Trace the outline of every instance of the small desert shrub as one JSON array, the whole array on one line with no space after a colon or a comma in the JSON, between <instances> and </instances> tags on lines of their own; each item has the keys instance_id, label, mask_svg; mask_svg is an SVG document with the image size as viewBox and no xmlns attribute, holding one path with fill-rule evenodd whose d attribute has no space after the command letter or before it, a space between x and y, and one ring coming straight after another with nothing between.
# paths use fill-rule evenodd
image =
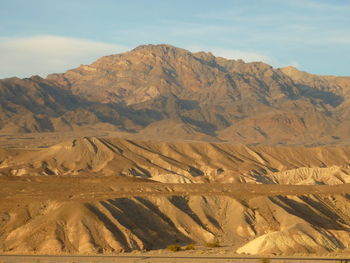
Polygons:
<instances>
[{"instance_id":1,"label":"small desert shrub","mask_svg":"<svg viewBox=\"0 0 350 263\"><path fill-rule=\"evenodd\" d=\"M262 258L261 261L261 263L270 263L270 259L268 258Z\"/></svg>"},{"instance_id":2,"label":"small desert shrub","mask_svg":"<svg viewBox=\"0 0 350 263\"><path fill-rule=\"evenodd\" d=\"M194 250L195 249L195 245L194 244L190 244L188 245L183 249L188 250Z\"/></svg>"},{"instance_id":3,"label":"small desert shrub","mask_svg":"<svg viewBox=\"0 0 350 263\"><path fill-rule=\"evenodd\" d=\"M220 247L220 244L218 240L215 240L211 242L207 242L206 245L208 247Z\"/></svg>"},{"instance_id":4,"label":"small desert shrub","mask_svg":"<svg viewBox=\"0 0 350 263\"><path fill-rule=\"evenodd\" d=\"M182 248L178 245L168 245L167 249L174 252L182 250L180 249Z\"/></svg>"}]
</instances>

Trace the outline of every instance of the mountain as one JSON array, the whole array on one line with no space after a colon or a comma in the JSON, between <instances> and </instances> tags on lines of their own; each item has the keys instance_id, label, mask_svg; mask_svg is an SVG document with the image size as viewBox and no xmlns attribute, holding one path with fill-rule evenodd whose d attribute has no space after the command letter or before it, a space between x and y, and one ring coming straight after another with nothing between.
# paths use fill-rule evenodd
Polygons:
<instances>
[{"instance_id":1,"label":"mountain","mask_svg":"<svg viewBox=\"0 0 350 263\"><path fill-rule=\"evenodd\" d=\"M0 151L0 252L16 254L27 253L44 254L79 253L84 254L130 252L137 250L162 249L174 244L184 246L195 244L195 250L182 253L215 254L227 253L269 255L294 255L301 252L322 255L330 253L350 253L349 183L350 133L350 77L320 76L307 73L291 67L277 69L260 62L249 63L217 57L205 52L194 53L168 45L144 45L125 53L103 57L90 65L84 65L61 74L51 74L45 79L38 76L23 79L11 78L0 80L0 141L13 141ZM69 134L70 139L62 142L61 134ZM222 248L208 248L211 244L222 244ZM37 144L44 147L30 148ZM122 136L112 138L114 133Z\"/></svg>"},{"instance_id":2,"label":"mountain","mask_svg":"<svg viewBox=\"0 0 350 263\"><path fill-rule=\"evenodd\" d=\"M121 126L126 130L131 129L135 126L138 127L130 118L138 118L132 110L118 105L106 105L99 103L90 102L80 97L73 94L70 90L66 90L56 83L52 81L44 79L38 76L34 76L27 79L11 78L0 80L0 131L4 133L29 132L62 131L66 131L77 130L86 128L116 130Z\"/></svg>"},{"instance_id":3,"label":"mountain","mask_svg":"<svg viewBox=\"0 0 350 263\"><path fill-rule=\"evenodd\" d=\"M305 145L322 144L347 144L349 140L350 108L349 102L350 78L313 75L291 67L276 69L262 62L245 63L241 60L230 60L202 52L194 53L168 45L143 45L125 53L102 57L90 65L84 65L61 74L51 74L45 79L36 76L23 80L15 78L0 80L1 109L0 132L62 131L88 129L111 130L127 132L134 138L150 138L160 140L184 140L227 141L254 144L301 144Z\"/></svg>"}]
</instances>

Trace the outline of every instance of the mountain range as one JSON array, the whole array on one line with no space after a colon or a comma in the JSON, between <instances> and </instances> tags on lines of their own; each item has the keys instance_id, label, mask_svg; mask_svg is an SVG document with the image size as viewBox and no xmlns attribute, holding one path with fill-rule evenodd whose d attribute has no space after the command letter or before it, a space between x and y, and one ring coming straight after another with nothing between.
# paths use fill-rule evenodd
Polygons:
<instances>
[{"instance_id":1,"label":"mountain range","mask_svg":"<svg viewBox=\"0 0 350 263\"><path fill-rule=\"evenodd\" d=\"M83 65L61 74L51 74L45 79L38 76L23 79L9 78L0 80L0 133L20 133L58 131L75 131L90 129L126 132L135 138L143 138L159 140L188 140L225 141L248 144L297 144L302 145L347 144L350 140L350 77L320 76L300 71L294 67L276 68L261 62L246 63L241 60L230 60L203 52L194 53L168 45L143 45L125 53L103 57L89 65Z\"/></svg>"},{"instance_id":2,"label":"mountain range","mask_svg":"<svg viewBox=\"0 0 350 263\"><path fill-rule=\"evenodd\" d=\"M23 79L11 78L0 80L0 143L5 142L0 150L0 252L4 254L85 254L131 252L143 254L146 249L164 254L164 249L175 245L190 255L247 255L295 255L300 253L327 256L340 255L344 257L350 254L350 207L349 203L350 159L350 77L321 76L303 72L293 67L275 68L261 62L246 63L241 60L229 60L204 52L194 53L168 45L144 45L125 53L103 57L90 65L83 65L61 74L52 74L44 78L37 76ZM186 252L188 246L195 250Z\"/></svg>"}]
</instances>

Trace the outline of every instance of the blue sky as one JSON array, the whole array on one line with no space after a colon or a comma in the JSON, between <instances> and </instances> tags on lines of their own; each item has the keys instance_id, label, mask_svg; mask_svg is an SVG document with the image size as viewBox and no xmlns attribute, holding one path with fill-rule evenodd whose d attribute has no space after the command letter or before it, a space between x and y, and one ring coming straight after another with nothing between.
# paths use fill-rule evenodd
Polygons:
<instances>
[{"instance_id":1,"label":"blue sky","mask_svg":"<svg viewBox=\"0 0 350 263\"><path fill-rule=\"evenodd\" d=\"M0 78L15 76L26 77L36 74L44 77L49 73L65 71L83 64L89 64L101 56L123 52L142 44L153 44L166 43L193 51L210 51L216 55L234 59L242 58L247 61L263 61L277 67L291 65L308 72L327 75L350 75L350 0L344 0L221 0L146 0L0 0Z\"/></svg>"}]
</instances>

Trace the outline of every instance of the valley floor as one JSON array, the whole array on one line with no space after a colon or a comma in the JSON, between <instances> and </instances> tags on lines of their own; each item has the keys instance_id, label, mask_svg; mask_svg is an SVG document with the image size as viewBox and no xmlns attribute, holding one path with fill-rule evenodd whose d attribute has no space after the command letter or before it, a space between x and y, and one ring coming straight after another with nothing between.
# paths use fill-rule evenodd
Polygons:
<instances>
[{"instance_id":1,"label":"valley floor","mask_svg":"<svg viewBox=\"0 0 350 263\"><path fill-rule=\"evenodd\" d=\"M84 201L100 201L114 198L131 197L182 196L227 196L242 200L262 196L268 197L279 196L322 195L344 195L350 193L350 184L328 185L288 185L266 184L232 184L210 183L187 184L185 183L161 183L150 180L127 177L112 176L108 177L88 176L83 177L65 176L58 177L38 176L26 177L4 176L0 178L0 203L8 203L14 201L19 201L22 203L38 200Z\"/></svg>"}]
</instances>

